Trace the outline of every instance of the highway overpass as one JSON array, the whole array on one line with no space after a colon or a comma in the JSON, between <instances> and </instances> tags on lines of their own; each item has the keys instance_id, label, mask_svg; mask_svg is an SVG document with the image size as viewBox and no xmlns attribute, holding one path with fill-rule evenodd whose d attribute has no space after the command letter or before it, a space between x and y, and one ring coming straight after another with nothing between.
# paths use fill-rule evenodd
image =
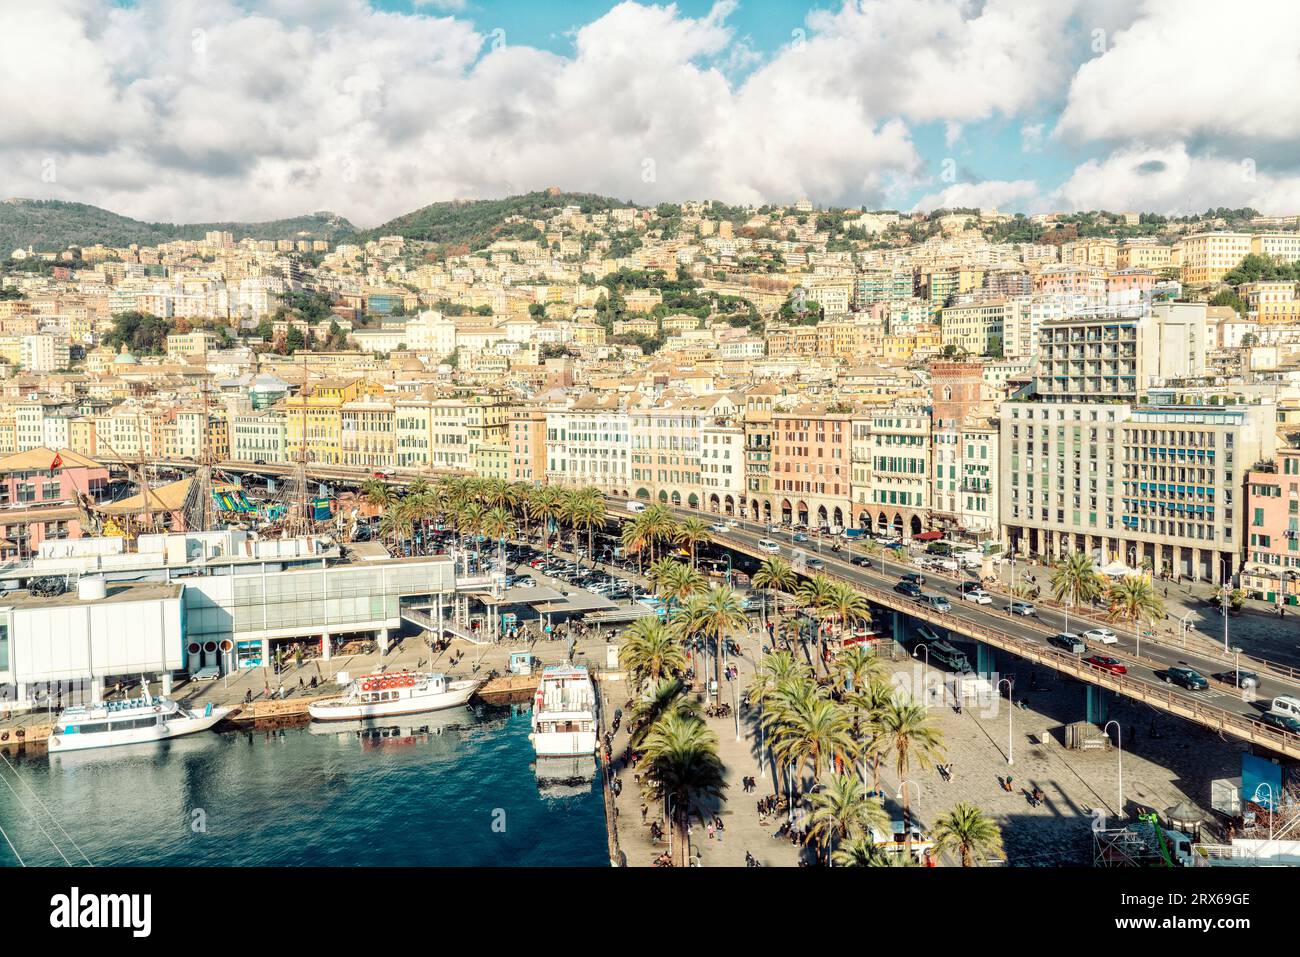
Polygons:
<instances>
[{"instance_id":1,"label":"highway overpass","mask_svg":"<svg viewBox=\"0 0 1300 957\"><path fill-rule=\"evenodd\" d=\"M714 544L760 560L771 555L758 547L759 538L776 538L786 559L799 549L824 563L823 575L850 583L876 606L951 632L958 639L971 640L1044 666L1097 688L1109 690L1277 753L1300 760L1300 737L1257 720L1275 695L1286 694L1300 698L1300 670L1246 655L1215 654L1204 647L1189 648L1165 638L1141 638L1111 625L1119 636L1118 644L1090 646L1088 654L1098 652L1121 659L1129 672L1118 676L1084 662L1085 655L1072 655L1047 644L1047 637L1066 629L1066 612L1038 604L1035 618L1007 613L1005 597L989 606L962 600L955 589L961 578L928 571L925 592L944 594L952 604L951 612L938 612L892 590L907 566L876 555L871 569L852 564L849 559L865 554L848 542L840 553L817 551L816 545L794 543L789 533L769 534L765 526L731 518L728 533L713 535ZM358 484L374 474L369 469L309 464L308 478L325 482ZM1235 687L1213 679L1212 674L1233 671L1236 665L1260 675L1260 685L1249 702ZM294 465L233 462L222 462L216 467L230 473L282 477L292 473ZM1210 679L1210 689L1194 691L1164 681L1164 673L1172 666L1190 667ZM439 477L428 470L396 469L384 479L398 485ZM610 498L609 518L617 520L633 519L624 499ZM1078 633L1095 624L1071 613L1068 630ZM158 462L158 466L193 470L193 462ZM680 515L710 516L695 509L675 508Z\"/></svg>"}]
</instances>

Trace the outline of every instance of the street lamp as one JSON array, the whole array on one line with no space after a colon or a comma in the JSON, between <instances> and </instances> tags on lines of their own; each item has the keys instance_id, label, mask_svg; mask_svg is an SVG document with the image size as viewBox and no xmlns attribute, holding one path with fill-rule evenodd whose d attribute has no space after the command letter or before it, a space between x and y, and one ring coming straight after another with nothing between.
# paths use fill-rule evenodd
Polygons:
<instances>
[{"instance_id":1,"label":"street lamp","mask_svg":"<svg viewBox=\"0 0 1300 957\"><path fill-rule=\"evenodd\" d=\"M1257 787L1254 792L1251 799L1253 803L1260 803L1259 796L1261 790L1267 789L1268 793L1269 825L1269 841L1272 842L1274 837L1274 819L1275 815L1274 798L1273 790L1271 784L1262 781Z\"/></svg>"},{"instance_id":2,"label":"street lamp","mask_svg":"<svg viewBox=\"0 0 1300 957\"><path fill-rule=\"evenodd\" d=\"M1239 690L1241 686L1241 680L1239 660L1241 651L1244 650L1239 646L1233 646L1232 651L1234 654L1234 663L1236 683Z\"/></svg>"},{"instance_id":3,"label":"street lamp","mask_svg":"<svg viewBox=\"0 0 1300 957\"><path fill-rule=\"evenodd\" d=\"M1110 720L1103 727L1103 734L1111 724L1116 725L1117 745L1118 775L1118 813L1124 817L1123 781L1122 774L1122 727L1117 720Z\"/></svg>"},{"instance_id":4,"label":"street lamp","mask_svg":"<svg viewBox=\"0 0 1300 957\"><path fill-rule=\"evenodd\" d=\"M916 787L917 799L918 804L921 798L921 791L918 782L911 780L902 783L896 796L904 802L904 817L905 839L909 857L911 856L912 830L911 807L907 800L907 784Z\"/></svg>"},{"instance_id":5,"label":"street lamp","mask_svg":"<svg viewBox=\"0 0 1300 957\"><path fill-rule=\"evenodd\" d=\"M922 685L922 692L923 706L927 711L929 698L928 689L928 658L929 650L928 645L922 643L912 650L911 655L914 659L919 651L925 651Z\"/></svg>"},{"instance_id":6,"label":"street lamp","mask_svg":"<svg viewBox=\"0 0 1300 957\"><path fill-rule=\"evenodd\" d=\"M1230 601L1228 588L1229 582L1225 582L1224 586L1221 591L1221 610L1223 618L1224 650L1225 654L1229 652L1229 601Z\"/></svg>"},{"instance_id":7,"label":"street lamp","mask_svg":"<svg viewBox=\"0 0 1300 957\"><path fill-rule=\"evenodd\" d=\"M1007 683L1008 689L1007 697L1008 703L1008 747L1007 762L1009 766L1013 764L1013 722L1014 702L1012 701L1013 689L1010 678L1004 678L999 681L997 687L1000 688L1003 683Z\"/></svg>"},{"instance_id":8,"label":"street lamp","mask_svg":"<svg viewBox=\"0 0 1300 957\"><path fill-rule=\"evenodd\" d=\"M1189 611L1179 619L1180 625L1180 639L1183 646L1186 647L1187 634L1189 627L1188 620L1194 612Z\"/></svg>"}]
</instances>

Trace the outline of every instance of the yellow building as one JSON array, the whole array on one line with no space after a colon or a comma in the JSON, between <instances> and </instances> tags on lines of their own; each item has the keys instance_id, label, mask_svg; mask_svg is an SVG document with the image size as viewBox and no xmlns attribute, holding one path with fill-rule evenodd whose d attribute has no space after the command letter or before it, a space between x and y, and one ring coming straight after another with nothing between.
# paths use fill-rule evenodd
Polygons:
<instances>
[{"instance_id":1,"label":"yellow building","mask_svg":"<svg viewBox=\"0 0 1300 957\"><path fill-rule=\"evenodd\" d=\"M1246 233L1213 232L1195 234L1184 238L1179 245L1181 249L1181 280L1185 285L1198 285L1220 282L1225 274L1234 268L1251 252L1252 236Z\"/></svg>"},{"instance_id":2,"label":"yellow building","mask_svg":"<svg viewBox=\"0 0 1300 957\"><path fill-rule=\"evenodd\" d=\"M342 465L367 468L390 467L396 465L396 415L394 406L390 403L368 399L343 403L340 415Z\"/></svg>"},{"instance_id":3,"label":"yellow building","mask_svg":"<svg viewBox=\"0 0 1300 957\"><path fill-rule=\"evenodd\" d=\"M1148 269L1154 271L1171 268L1172 247L1150 243L1133 243L1121 246L1118 252L1117 265L1118 269Z\"/></svg>"}]
</instances>

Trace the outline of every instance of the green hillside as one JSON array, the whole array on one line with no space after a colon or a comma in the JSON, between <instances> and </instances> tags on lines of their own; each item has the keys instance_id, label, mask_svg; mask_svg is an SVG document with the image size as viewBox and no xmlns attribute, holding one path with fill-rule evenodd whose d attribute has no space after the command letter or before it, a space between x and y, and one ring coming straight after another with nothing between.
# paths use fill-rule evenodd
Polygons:
<instances>
[{"instance_id":1,"label":"green hillside","mask_svg":"<svg viewBox=\"0 0 1300 957\"><path fill-rule=\"evenodd\" d=\"M503 221L515 215L531 219L547 219L566 206L579 206L586 214L635 204L593 194L546 190L501 199L481 200L462 200L434 203L398 217L364 233L361 238L367 240L385 236L396 236L448 245L468 246L471 250L480 248L497 239L510 238L539 239L536 229L525 223L508 224Z\"/></svg>"},{"instance_id":2,"label":"green hillside","mask_svg":"<svg viewBox=\"0 0 1300 957\"><path fill-rule=\"evenodd\" d=\"M125 246L133 243L145 245L184 239L202 239L206 232L215 230L230 231L237 240L248 237L259 239L318 239L337 241L356 232L355 227L345 219L330 212L319 212L295 218L256 223L233 222L189 224L149 223L123 216L91 205L50 200L11 199L0 203L0 258L6 257L15 249L31 246L38 251L61 251L71 245L94 245Z\"/></svg>"}]
</instances>

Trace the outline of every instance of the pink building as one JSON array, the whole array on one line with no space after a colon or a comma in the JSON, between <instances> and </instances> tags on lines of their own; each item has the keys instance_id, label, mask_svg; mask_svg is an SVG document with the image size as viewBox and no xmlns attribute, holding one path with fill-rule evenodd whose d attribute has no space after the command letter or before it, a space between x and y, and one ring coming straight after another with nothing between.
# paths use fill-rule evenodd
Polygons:
<instances>
[{"instance_id":1,"label":"pink building","mask_svg":"<svg viewBox=\"0 0 1300 957\"><path fill-rule=\"evenodd\" d=\"M774 412L772 419L772 452L771 493L775 506L773 513L785 521L804 524L814 528L822 525L843 526L848 520L851 503L851 413L831 412L821 405L805 405L786 412Z\"/></svg>"},{"instance_id":2,"label":"pink building","mask_svg":"<svg viewBox=\"0 0 1300 957\"><path fill-rule=\"evenodd\" d=\"M1300 603L1300 467L1300 448L1280 449L1273 462L1248 472L1246 478L1246 559L1242 566L1241 585L1251 596L1272 602Z\"/></svg>"},{"instance_id":3,"label":"pink building","mask_svg":"<svg viewBox=\"0 0 1300 957\"><path fill-rule=\"evenodd\" d=\"M56 450L40 447L0 458L0 558L24 558L34 553L42 541L49 539L80 538L83 534L76 498L79 494L97 501L101 498L109 482L108 469L100 463L67 449Z\"/></svg>"}]
</instances>

